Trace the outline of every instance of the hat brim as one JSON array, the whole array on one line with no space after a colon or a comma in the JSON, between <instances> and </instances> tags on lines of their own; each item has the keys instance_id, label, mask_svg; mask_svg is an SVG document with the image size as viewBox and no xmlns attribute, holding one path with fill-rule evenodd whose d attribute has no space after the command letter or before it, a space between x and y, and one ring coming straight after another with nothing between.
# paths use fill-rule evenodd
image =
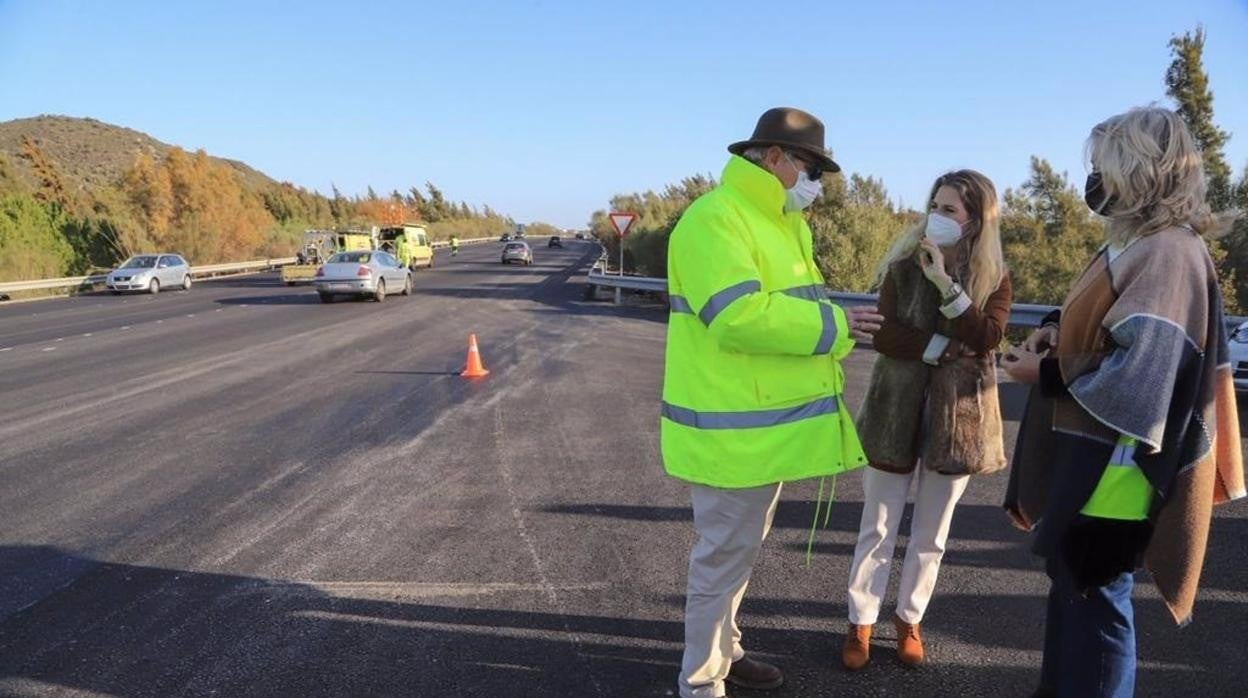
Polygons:
<instances>
[{"instance_id":1,"label":"hat brim","mask_svg":"<svg viewBox=\"0 0 1248 698\"><path fill-rule=\"evenodd\" d=\"M777 146L798 151L812 158L825 172L836 173L841 171L841 167L825 152L821 152L804 145L791 142L767 140L760 141L752 140L747 140L734 143L728 146L728 151L732 154L740 156L749 148L757 146Z\"/></svg>"}]
</instances>

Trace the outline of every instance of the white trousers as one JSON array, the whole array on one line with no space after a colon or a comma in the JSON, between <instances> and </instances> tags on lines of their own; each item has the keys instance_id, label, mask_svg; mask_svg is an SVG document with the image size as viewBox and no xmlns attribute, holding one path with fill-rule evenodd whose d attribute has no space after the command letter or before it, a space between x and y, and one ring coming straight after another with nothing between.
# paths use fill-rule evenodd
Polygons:
<instances>
[{"instance_id":1,"label":"white trousers","mask_svg":"<svg viewBox=\"0 0 1248 698\"><path fill-rule=\"evenodd\" d=\"M914 510L898 593L896 615L907 623L916 624L921 622L933 593L955 506L966 489L970 476L949 476L926 470L921 462L911 474L898 474L867 468L864 477L864 505L857 544L850 573L848 591L849 621L856 625L872 625L877 622L882 601L887 589L890 569L899 528L911 482L917 480Z\"/></svg>"},{"instance_id":2,"label":"white trousers","mask_svg":"<svg viewBox=\"0 0 1248 698\"><path fill-rule=\"evenodd\" d=\"M685 643L678 693L685 698L717 698L725 695L725 681L732 662L742 657L741 632L736 622L736 615L750 578L752 567L772 523L781 488L779 483L762 487L742 489L724 489L693 485L692 492L694 523L698 538L690 553L685 619Z\"/></svg>"}]
</instances>

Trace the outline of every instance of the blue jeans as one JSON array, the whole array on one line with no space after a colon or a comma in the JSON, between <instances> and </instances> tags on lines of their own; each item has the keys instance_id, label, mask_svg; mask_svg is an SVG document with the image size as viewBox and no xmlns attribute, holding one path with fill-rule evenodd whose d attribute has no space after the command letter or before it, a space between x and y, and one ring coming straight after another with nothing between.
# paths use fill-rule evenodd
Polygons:
<instances>
[{"instance_id":1,"label":"blue jeans","mask_svg":"<svg viewBox=\"0 0 1248 698\"><path fill-rule=\"evenodd\" d=\"M1049 558L1046 570L1052 581L1048 604L1040 691L1036 695L1063 698L1131 698L1134 694L1136 651L1133 607L1131 598L1134 582L1134 573L1124 573L1108 584L1089 590L1086 596L1080 593L1064 560L1060 548Z\"/></svg>"}]
</instances>

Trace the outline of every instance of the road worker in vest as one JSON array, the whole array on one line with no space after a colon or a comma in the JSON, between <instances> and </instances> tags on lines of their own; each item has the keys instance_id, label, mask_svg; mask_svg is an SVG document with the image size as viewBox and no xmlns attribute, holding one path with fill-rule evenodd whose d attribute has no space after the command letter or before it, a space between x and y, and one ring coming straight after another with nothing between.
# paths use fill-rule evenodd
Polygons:
<instances>
[{"instance_id":1,"label":"road worker in vest","mask_svg":"<svg viewBox=\"0 0 1248 698\"><path fill-rule=\"evenodd\" d=\"M690 205L671 234L668 253L668 276L671 310L667 341L661 424L661 451L667 473L691 485L694 524L698 537L689 557L684 654L678 683L680 696L714 698L726 695L726 683L763 691L783 684L781 670L745 654L735 616L762 543L770 527L783 482L834 475L867 463L843 398L844 376L840 363L859 339L868 340L882 320L873 306L844 309L828 301L825 282L812 256L812 234L801 213L821 194L821 175L840 171L824 144L824 125L812 115L797 109L777 108L763 113L750 139L733 144L719 185Z\"/></svg>"}]
</instances>

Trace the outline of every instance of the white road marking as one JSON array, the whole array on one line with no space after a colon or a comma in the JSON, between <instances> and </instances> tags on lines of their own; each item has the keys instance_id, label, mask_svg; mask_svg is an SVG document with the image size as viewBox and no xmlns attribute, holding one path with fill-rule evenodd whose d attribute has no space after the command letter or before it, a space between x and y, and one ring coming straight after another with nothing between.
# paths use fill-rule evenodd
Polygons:
<instances>
[{"instance_id":1,"label":"white road marking","mask_svg":"<svg viewBox=\"0 0 1248 698\"><path fill-rule=\"evenodd\" d=\"M0 348L0 352L5 352L10 351L14 348L12 347L6 347L4 348Z\"/></svg>"},{"instance_id":2,"label":"white road marking","mask_svg":"<svg viewBox=\"0 0 1248 698\"><path fill-rule=\"evenodd\" d=\"M89 337L93 336L93 333L85 333L81 336L85 337Z\"/></svg>"},{"instance_id":3,"label":"white road marking","mask_svg":"<svg viewBox=\"0 0 1248 698\"><path fill-rule=\"evenodd\" d=\"M471 635L524 639L549 639L562 633L555 629L536 629L502 626L486 627L448 622L396 619L341 612L310 610L294 612L293 617L361 624L372 624L391 627L447 631ZM680 641L634 637L629 640L637 647L668 650L679 649L681 645ZM594 632L577 633L587 640L607 644L618 642L618 636Z\"/></svg>"},{"instance_id":4,"label":"white road marking","mask_svg":"<svg viewBox=\"0 0 1248 698\"><path fill-rule=\"evenodd\" d=\"M436 582L431 583L382 581L337 582L297 581L292 583L291 589L297 594L299 588L305 586L317 591L334 596L356 598L388 598L405 597L409 598L474 596L524 592L537 593L547 593L547 585L528 583L458 583ZM610 587L606 581L578 584L560 585L556 588L561 591L586 591L605 590Z\"/></svg>"},{"instance_id":5,"label":"white road marking","mask_svg":"<svg viewBox=\"0 0 1248 698\"><path fill-rule=\"evenodd\" d=\"M504 663L482 662L467 662L471 665L482 666L488 668L514 670L532 672L541 672L541 668Z\"/></svg>"},{"instance_id":6,"label":"white road marking","mask_svg":"<svg viewBox=\"0 0 1248 698\"><path fill-rule=\"evenodd\" d=\"M46 347L42 349L42 351L47 352L55 351L57 349L54 347Z\"/></svg>"}]
</instances>

